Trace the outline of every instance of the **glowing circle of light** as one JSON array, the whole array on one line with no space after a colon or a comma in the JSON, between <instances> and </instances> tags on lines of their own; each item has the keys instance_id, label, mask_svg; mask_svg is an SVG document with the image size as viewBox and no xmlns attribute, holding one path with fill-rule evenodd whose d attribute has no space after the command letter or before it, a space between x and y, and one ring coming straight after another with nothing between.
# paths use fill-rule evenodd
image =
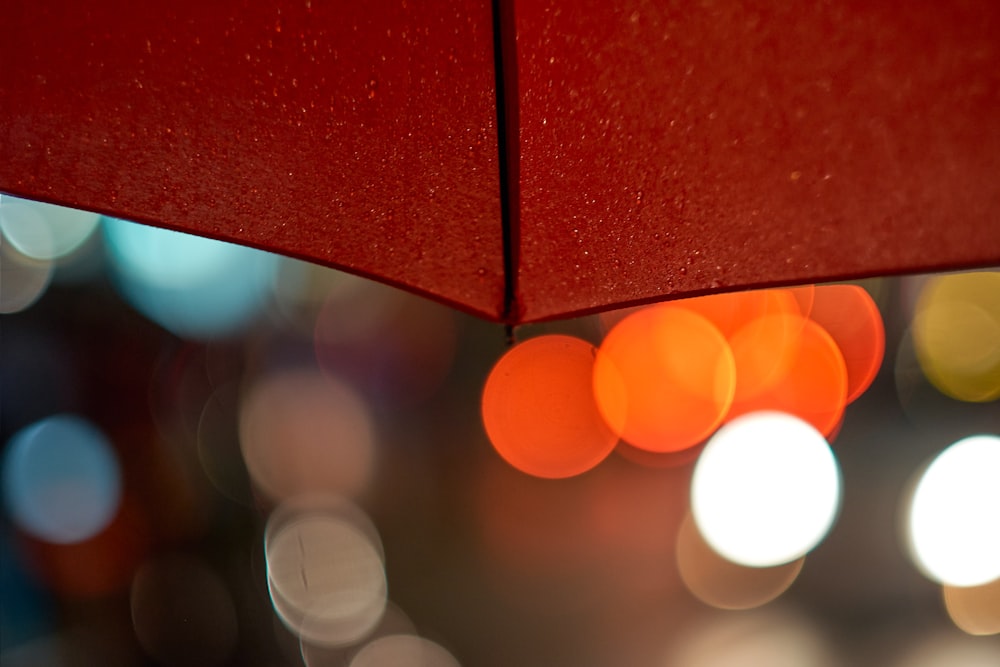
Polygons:
<instances>
[{"instance_id":1,"label":"glowing circle of light","mask_svg":"<svg viewBox=\"0 0 1000 667\"><path fill-rule=\"evenodd\" d=\"M700 533L715 551L732 562L751 567L769 567L791 562L803 556L823 539L832 525L839 507L841 484L837 462L824 437L811 425L793 416L776 412L759 412L740 417L723 426L709 441L695 467L691 484L691 510Z\"/></svg>"},{"instance_id":2,"label":"glowing circle of light","mask_svg":"<svg viewBox=\"0 0 1000 667\"><path fill-rule=\"evenodd\" d=\"M332 646L316 646L300 638L300 654L305 667L347 667L352 656L357 653L359 647L350 645ZM381 620L365 637L363 641L370 643L378 638L393 635L417 635L417 630L412 621L400 607L392 602L387 601Z\"/></svg>"},{"instance_id":3,"label":"glowing circle of light","mask_svg":"<svg viewBox=\"0 0 1000 667\"><path fill-rule=\"evenodd\" d=\"M734 334L751 321L764 317L786 314L801 314L801 306L794 290L776 289L767 289L717 294L680 300L671 303L700 314L714 324L727 339L731 339ZM801 288L802 298L808 300L808 288Z\"/></svg>"},{"instance_id":4,"label":"glowing circle of light","mask_svg":"<svg viewBox=\"0 0 1000 667\"><path fill-rule=\"evenodd\" d=\"M22 254L9 243L4 243L0 238L0 313L15 313L27 309L40 299L50 284L54 267L51 261L33 259Z\"/></svg>"},{"instance_id":5,"label":"glowing circle of light","mask_svg":"<svg viewBox=\"0 0 1000 667\"><path fill-rule=\"evenodd\" d=\"M66 414L49 417L26 428L14 435L9 444L3 460L3 484L4 500L11 518L25 531L45 541L58 544L73 544L90 538L102 531L113 519L121 501L121 478L119 466L113 449L104 435L90 423L76 416Z\"/></svg>"},{"instance_id":6,"label":"glowing circle of light","mask_svg":"<svg viewBox=\"0 0 1000 667\"><path fill-rule=\"evenodd\" d=\"M941 392L955 399L970 402L988 402L1000 398L1000 272L973 272L939 276L928 282L921 292L912 326L914 347L918 361L928 380Z\"/></svg>"},{"instance_id":7,"label":"glowing circle of light","mask_svg":"<svg viewBox=\"0 0 1000 667\"><path fill-rule=\"evenodd\" d=\"M374 422L367 404L350 386L311 368L280 371L263 377L253 384L240 408L239 421L240 448L248 471L254 483L272 499L280 500L301 494L333 493L345 496L355 496L366 488L374 472L375 460L375 437Z\"/></svg>"},{"instance_id":8,"label":"glowing circle of light","mask_svg":"<svg viewBox=\"0 0 1000 667\"><path fill-rule=\"evenodd\" d=\"M599 349L594 367L593 390L600 412L612 430L631 445L654 452L676 452L698 444L710 435L722 420L732 403L736 384L736 370L732 352L721 332L706 317L671 303L636 311L620 322L607 336Z\"/></svg>"},{"instance_id":9,"label":"glowing circle of light","mask_svg":"<svg viewBox=\"0 0 1000 667\"><path fill-rule=\"evenodd\" d=\"M943 586L942 594L947 612L955 625L965 633L976 636L983 636L1000 634L1000 578L980 586L967 587Z\"/></svg>"},{"instance_id":10,"label":"glowing circle of light","mask_svg":"<svg viewBox=\"0 0 1000 667\"><path fill-rule=\"evenodd\" d=\"M213 339L232 335L250 323L261 311L269 295L278 264L277 256L250 248L105 217L104 222L105 238L118 289L134 308L178 336L196 339Z\"/></svg>"},{"instance_id":11,"label":"glowing circle of light","mask_svg":"<svg viewBox=\"0 0 1000 667\"><path fill-rule=\"evenodd\" d=\"M732 615L715 616L684 633L670 648L665 660L660 664L678 667L830 667L840 664L819 630L802 613L793 615L786 611L773 611L765 608Z\"/></svg>"},{"instance_id":12,"label":"glowing circle of light","mask_svg":"<svg viewBox=\"0 0 1000 667\"><path fill-rule=\"evenodd\" d=\"M730 339L736 367L736 387L734 399L727 419L762 410L779 411L792 414L808 422L825 435L830 434L841 420L847 401L847 371L843 357L835 341L820 325L797 314L781 314L755 319L742 328Z\"/></svg>"},{"instance_id":13,"label":"glowing circle of light","mask_svg":"<svg viewBox=\"0 0 1000 667\"><path fill-rule=\"evenodd\" d=\"M694 524L692 517L689 513L684 519L678 533L676 551L678 571L688 591L702 602L715 608L731 610L744 610L760 607L781 595L792 585L802 568L805 558L800 558L789 563L772 567L747 567L736 564L718 555L704 540Z\"/></svg>"},{"instance_id":14,"label":"glowing circle of light","mask_svg":"<svg viewBox=\"0 0 1000 667\"><path fill-rule=\"evenodd\" d=\"M1000 663L1000 644L977 637L942 631L937 631L916 642L909 643L904 653L895 660L887 663L889 667L994 667Z\"/></svg>"},{"instance_id":15,"label":"glowing circle of light","mask_svg":"<svg viewBox=\"0 0 1000 667\"><path fill-rule=\"evenodd\" d=\"M909 548L912 559L925 575L938 582L954 586L978 586L1000 578L1000 467L1000 437L992 435L977 435L960 440L939 454L923 472L913 491L908 513Z\"/></svg>"},{"instance_id":16,"label":"glowing circle of light","mask_svg":"<svg viewBox=\"0 0 1000 667\"><path fill-rule=\"evenodd\" d=\"M5 238L25 256L40 260L53 260L67 255L81 245L95 231L100 218L99 214L51 204L0 195L0 228Z\"/></svg>"},{"instance_id":17,"label":"glowing circle of light","mask_svg":"<svg viewBox=\"0 0 1000 667\"><path fill-rule=\"evenodd\" d=\"M365 645L354 657L350 663L350 667L386 667L390 665L401 667L459 667L459 663L451 653L438 644L427 639L413 635L398 634L381 637Z\"/></svg>"},{"instance_id":18,"label":"glowing circle of light","mask_svg":"<svg viewBox=\"0 0 1000 667\"><path fill-rule=\"evenodd\" d=\"M381 550L365 521L360 521L350 513L315 509L283 513L278 511L269 519L265 546L268 588L274 609L281 621L304 641L319 646L336 646L354 643L369 633L380 621L387 603L387 585Z\"/></svg>"},{"instance_id":19,"label":"glowing circle of light","mask_svg":"<svg viewBox=\"0 0 1000 667\"><path fill-rule=\"evenodd\" d=\"M809 317L830 334L842 353L847 373L847 403L853 402L865 392L874 380L883 361L885 348L885 334L881 314L875 301L865 289L856 285L822 285L815 289L813 305Z\"/></svg>"},{"instance_id":20,"label":"glowing circle of light","mask_svg":"<svg viewBox=\"0 0 1000 667\"><path fill-rule=\"evenodd\" d=\"M500 456L518 470L538 477L563 478L580 474L594 467L610 454L619 439L602 420L591 392L591 382L594 366L594 348L585 341L565 335L549 335L530 339L509 350L495 365L487 379L482 396L482 415L487 435Z\"/></svg>"}]
</instances>

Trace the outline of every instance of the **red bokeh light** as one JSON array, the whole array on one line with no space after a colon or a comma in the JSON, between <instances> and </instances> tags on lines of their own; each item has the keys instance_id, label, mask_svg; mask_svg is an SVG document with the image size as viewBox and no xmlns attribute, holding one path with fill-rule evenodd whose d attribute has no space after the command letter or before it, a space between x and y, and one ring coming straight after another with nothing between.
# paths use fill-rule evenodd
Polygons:
<instances>
[{"instance_id":1,"label":"red bokeh light","mask_svg":"<svg viewBox=\"0 0 1000 667\"><path fill-rule=\"evenodd\" d=\"M853 402L869 387L876 376L883 360L885 345L885 332L880 312L877 305L867 291L860 286L844 284L817 287L810 317L829 333L840 349L844 359L847 373L847 403Z\"/></svg>"}]
</instances>

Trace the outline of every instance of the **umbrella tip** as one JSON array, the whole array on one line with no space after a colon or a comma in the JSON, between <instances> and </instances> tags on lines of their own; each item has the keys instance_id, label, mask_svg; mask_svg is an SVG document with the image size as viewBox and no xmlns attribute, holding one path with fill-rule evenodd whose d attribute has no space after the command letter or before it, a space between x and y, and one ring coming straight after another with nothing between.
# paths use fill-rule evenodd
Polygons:
<instances>
[{"instance_id":1,"label":"umbrella tip","mask_svg":"<svg viewBox=\"0 0 1000 667\"><path fill-rule=\"evenodd\" d=\"M513 325L509 324L505 324L504 327L505 339L505 343L508 348L513 347L516 342L514 333L514 329Z\"/></svg>"}]
</instances>

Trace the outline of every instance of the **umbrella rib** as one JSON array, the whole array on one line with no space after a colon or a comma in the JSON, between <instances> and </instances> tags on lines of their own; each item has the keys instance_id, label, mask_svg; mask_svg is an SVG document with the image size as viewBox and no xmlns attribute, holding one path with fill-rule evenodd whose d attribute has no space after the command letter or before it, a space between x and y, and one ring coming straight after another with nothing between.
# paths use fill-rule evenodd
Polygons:
<instances>
[{"instance_id":1,"label":"umbrella rib","mask_svg":"<svg viewBox=\"0 0 1000 667\"><path fill-rule=\"evenodd\" d=\"M516 324L522 316L518 282L519 242L519 215L520 211L519 190L519 127L516 44L513 0L491 0L492 8L494 45L496 105L497 120L502 240L503 244L504 298L502 320L509 324Z\"/></svg>"}]
</instances>

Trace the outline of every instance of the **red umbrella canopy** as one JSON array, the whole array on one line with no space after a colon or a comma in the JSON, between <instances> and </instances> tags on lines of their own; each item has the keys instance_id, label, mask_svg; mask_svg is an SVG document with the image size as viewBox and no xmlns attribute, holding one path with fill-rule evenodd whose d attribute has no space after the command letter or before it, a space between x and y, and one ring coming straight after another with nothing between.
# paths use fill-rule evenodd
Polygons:
<instances>
[{"instance_id":1,"label":"red umbrella canopy","mask_svg":"<svg viewBox=\"0 0 1000 667\"><path fill-rule=\"evenodd\" d=\"M518 323L713 291L894 273L1000 264L1000 5L994 2L862 3L842 0L785 7L765 2L585 2L499 0L245 3L234 0L128 4L99 0L71 7L50 0L16 1L5 12L5 38L0 43L0 190L289 254L395 284L494 320Z\"/></svg>"}]
</instances>

